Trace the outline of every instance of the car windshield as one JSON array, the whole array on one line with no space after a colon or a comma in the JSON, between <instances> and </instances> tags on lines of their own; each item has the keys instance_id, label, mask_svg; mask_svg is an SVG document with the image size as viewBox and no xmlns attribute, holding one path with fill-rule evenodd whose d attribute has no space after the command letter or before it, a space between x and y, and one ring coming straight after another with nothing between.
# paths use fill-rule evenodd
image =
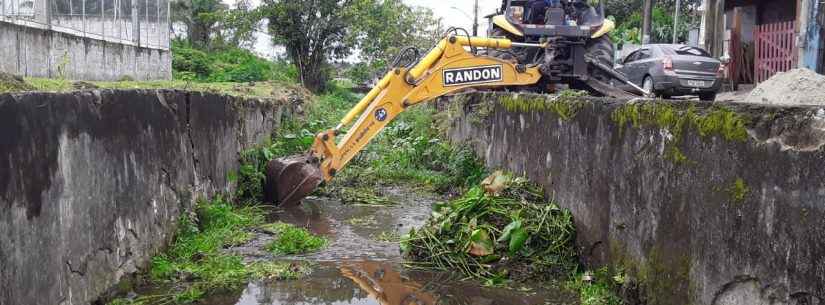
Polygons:
<instances>
[{"instance_id":1,"label":"car windshield","mask_svg":"<svg viewBox=\"0 0 825 305\"><path fill-rule=\"evenodd\" d=\"M707 57L711 57L709 53L702 49L696 47L686 46L663 46L662 49L666 55L687 55Z\"/></svg>"}]
</instances>

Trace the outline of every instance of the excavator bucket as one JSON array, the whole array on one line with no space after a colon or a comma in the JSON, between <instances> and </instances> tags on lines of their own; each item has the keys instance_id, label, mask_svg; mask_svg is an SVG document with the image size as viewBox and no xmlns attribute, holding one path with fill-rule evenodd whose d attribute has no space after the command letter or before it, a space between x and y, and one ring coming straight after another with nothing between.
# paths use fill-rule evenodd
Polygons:
<instances>
[{"instance_id":1,"label":"excavator bucket","mask_svg":"<svg viewBox=\"0 0 825 305\"><path fill-rule=\"evenodd\" d=\"M323 174L316 159L308 154L303 154L275 159L269 162L266 169L266 180L264 186L264 193L265 201L275 203L282 207L293 207L298 205L302 199L314 191L323 180Z\"/></svg>"}]
</instances>

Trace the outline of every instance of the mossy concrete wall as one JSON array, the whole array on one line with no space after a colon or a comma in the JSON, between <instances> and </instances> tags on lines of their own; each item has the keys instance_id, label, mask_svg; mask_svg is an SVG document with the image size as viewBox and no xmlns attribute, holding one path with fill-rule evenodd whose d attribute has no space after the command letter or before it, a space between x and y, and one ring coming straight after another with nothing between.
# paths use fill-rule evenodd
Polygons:
<instances>
[{"instance_id":1,"label":"mossy concrete wall","mask_svg":"<svg viewBox=\"0 0 825 305\"><path fill-rule=\"evenodd\" d=\"M0 305L88 304L119 281L121 277L147 265L149 258L171 240L179 215L189 211L196 199L233 190L228 174L237 169L239 152L263 141L295 107L294 100L246 100L225 96L177 91L87 91L72 93L0 94Z\"/></svg>"},{"instance_id":2,"label":"mossy concrete wall","mask_svg":"<svg viewBox=\"0 0 825 305\"><path fill-rule=\"evenodd\" d=\"M471 93L442 100L450 119L448 133L453 141L469 143L491 168L502 168L524 175L543 186L552 199L573 212L578 232L577 243L582 261L592 267L607 265L630 275L642 288L641 299L648 304L825 304L825 107L774 107L755 105L684 102L639 102L630 104L609 99L589 99L567 96L562 98L504 93Z\"/></svg>"}]
</instances>

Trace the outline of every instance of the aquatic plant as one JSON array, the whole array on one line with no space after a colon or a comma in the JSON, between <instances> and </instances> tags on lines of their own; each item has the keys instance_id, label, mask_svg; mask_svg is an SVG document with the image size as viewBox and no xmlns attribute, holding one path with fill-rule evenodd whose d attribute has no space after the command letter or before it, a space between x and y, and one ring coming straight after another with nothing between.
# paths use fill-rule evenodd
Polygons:
<instances>
[{"instance_id":1,"label":"aquatic plant","mask_svg":"<svg viewBox=\"0 0 825 305\"><path fill-rule=\"evenodd\" d=\"M266 247L267 250L278 255L283 255L302 254L319 250L327 245L328 240L323 237L315 235L303 228L299 228L289 224L277 224L277 237L270 243Z\"/></svg>"},{"instance_id":2,"label":"aquatic plant","mask_svg":"<svg viewBox=\"0 0 825 305\"><path fill-rule=\"evenodd\" d=\"M468 276L484 280L488 284L500 284L508 280L549 279L566 275L577 266L575 249L573 244L575 233L571 213L544 199L542 191L522 178L511 178L503 190L497 191L498 195L488 193L481 186L472 188L461 198L437 205L432 217L425 226L402 237L401 246L402 250L413 266L461 272Z\"/></svg>"}]
</instances>

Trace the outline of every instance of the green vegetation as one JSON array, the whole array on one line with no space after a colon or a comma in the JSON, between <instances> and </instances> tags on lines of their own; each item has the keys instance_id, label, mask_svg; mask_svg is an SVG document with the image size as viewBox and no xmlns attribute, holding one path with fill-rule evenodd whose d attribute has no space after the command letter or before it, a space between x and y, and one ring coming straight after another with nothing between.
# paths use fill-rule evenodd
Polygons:
<instances>
[{"instance_id":1,"label":"green vegetation","mask_svg":"<svg viewBox=\"0 0 825 305\"><path fill-rule=\"evenodd\" d=\"M384 231L374 237L375 240L383 242L389 242L393 243L400 242L401 240L401 236L398 232L394 231Z\"/></svg>"},{"instance_id":2,"label":"green vegetation","mask_svg":"<svg viewBox=\"0 0 825 305\"><path fill-rule=\"evenodd\" d=\"M347 220L347 223L354 226L359 226L363 227L372 226L377 224L377 220L376 220L374 215L366 215L368 216L358 217L354 217Z\"/></svg>"},{"instance_id":3,"label":"green vegetation","mask_svg":"<svg viewBox=\"0 0 825 305\"><path fill-rule=\"evenodd\" d=\"M355 186L342 188L336 193L343 204L369 205L372 206L388 206L397 203L377 193L377 190L371 186Z\"/></svg>"},{"instance_id":4,"label":"green vegetation","mask_svg":"<svg viewBox=\"0 0 825 305\"><path fill-rule=\"evenodd\" d=\"M574 243L575 230L570 212L545 201L542 191L522 178L512 178L506 175L495 175L493 181L484 180L483 187L473 187L461 198L442 204L437 205L432 217L423 228L412 231L401 239L401 247L406 257L414 261L416 266L461 272L468 276L480 279L491 285L502 284L509 280L522 281L530 280L551 281L569 274L577 265Z\"/></svg>"},{"instance_id":5,"label":"green vegetation","mask_svg":"<svg viewBox=\"0 0 825 305\"><path fill-rule=\"evenodd\" d=\"M29 84L26 83L22 78L8 74L0 72L0 93L11 92L28 91L36 89Z\"/></svg>"},{"instance_id":6,"label":"green vegetation","mask_svg":"<svg viewBox=\"0 0 825 305\"><path fill-rule=\"evenodd\" d=\"M178 80L170 81L130 81L108 82L84 82L93 85L101 89L176 89L207 92L218 94L222 94L245 97L259 97L280 99L290 95L299 95L309 98L309 93L296 85L275 81L240 83L209 83ZM53 92L65 92L77 90L74 82L67 80L39 78L25 78L25 82L33 88L30 90Z\"/></svg>"},{"instance_id":7,"label":"green vegetation","mask_svg":"<svg viewBox=\"0 0 825 305\"><path fill-rule=\"evenodd\" d=\"M740 204L743 203L747 196L750 192L750 188L742 178L737 178L727 190L728 193L732 202L736 204Z\"/></svg>"},{"instance_id":8,"label":"green vegetation","mask_svg":"<svg viewBox=\"0 0 825 305\"><path fill-rule=\"evenodd\" d=\"M604 267L593 272L589 271L581 273L579 272L575 273L571 276L570 280L565 283L565 287L571 290L579 292L580 302L583 305L618 305L622 304L622 300L614 293L625 283L625 278L624 274L620 273L613 275L608 268Z\"/></svg>"},{"instance_id":9,"label":"green vegetation","mask_svg":"<svg viewBox=\"0 0 825 305\"><path fill-rule=\"evenodd\" d=\"M274 226L275 231L277 235L276 239L266 246L267 250L277 255L287 255L302 254L316 251L325 247L328 241L324 238L313 234L305 229L296 227L292 225L283 223L279 223Z\"/></svg>"},{"instance_id":10,"label":"green vegetation","mask_svg":"<svg viewBox=\"0 0 825 305\"><path fill-rule=\"evenodd\" d=\"M416 106L408 109L392 122L349 164L339 172L338 176L321 191L353 204L388 205L393 202L374 192L373 186L392 183L405 183L440 192L459 190L478 183L487 171L468 147L454 147L442 138L434 121L435 110L427 106ZM243 200L261 198L260 180L264 178L265 164L273 158L306 152L312 144L316 133L335 126L348 110L358 101L358 97L344 88L333 87L314 102L308 105L304 116L285 121L280 129L276 131L271 142L242 153L242 167L237 176L240 196Z\"/></svg>"},{"instance_id":11,"label":"green vegetation","mask_svg":"<svg viewBox=\"0 0 825 305\"><path fill-rule=\"evenodd\" d=\"M171 281L185 274L195 280L195 285L204 288L232 287L242 284L246 279L247 275L240 257L223 254L220 250L226 246L244 243L250 238L250 233L245 230L249 227L257 225L263 222L263 212L257 207L234 207L228 202L219 197L209 202L200 202L196 210L198 217L194 219L187 217L181 218L175 241L166 252L153 258L150 272L151 278L155 281Z\"/></svg>"},{"instance_id":12,"label":"green vegetation","mask_svg":"<svg viewBox=\"0 0 825 305\"><path fill-rule=\"evenodd\" d=\"M587 95L585 91L566 90L561 92L556 96L549 99L545 96L540 95L518 96L507 95L500 98L499 103L507 110L511 112L542 112L549 111L558 115L562 120L567 121L573 118L585 103L576 99Z\"/></svg>"},{"instance_id":13,"label":"green vegetation","mask_svg":"<svg viewBox=\"0 0 825 305\"><path fill-rule=\"evenodd\" d=\"M174 79L188 81L213 82L242 82L275 81L286 83L297 83L297 71L294 66L285 62L273 62L259 57L247 50L235 47L231 47L220 50L206 52L195 48L182 41L173 41L172 47L173 57L172 64Z\"/></svg>"},{"instance_id":14,"label":"green vegetation","mask_svg":"<svg viewBox=\"0 0 825 305\"><path fill-rule=\"evenodd\" d=\"M285 47L290 61L297 64L300 82L311 91L319 93L328 90L329 80L337 69L331 65L332 62L341 61L357 51L361 63L353 67L348 74L363 82L386 68L403 47L414 46L427 50L443 33L443 29L430 10L408 6L402 1L364 0L339 1L323 0L297 0L287 1L265 0L260 7L261 16L268 20L269 30L274 42Z\"/></svg>"},{"instance_id":15,"label":"green vegetation","mask_svg":"<svg viewBox=\"0 0 825 305\"><path fill-rule=\"evenodd\" d=\"M642 12L643 1L633 0L613 0L604 2L606 15L615 21L617 28L610 34L616 44L621 47L624 43L641 44ZM667 1L655 1L651 17L651 43L671 43L673 30L673 13L675 9L675 1L669 0ZM695 10L701 5L702 0L682 0L679 22L677 26L677 41L682 42L687 41L689 30L698 27L699 19L683 16L694 16L699 13Z\"/></svg>"},{"instance_id":16,"label":"green vegetation","mask_svg":"<svg viewBox=\"0 0 825 305\"><path fill-rule=\"evenodd\" d=\"M199 202L194 216L185 216L181 218L174 242L165 252L152 258L151 265L147 275L147 281L160 287L169 287L167 293L142 295L132 299L117 299L108 304L144 305L149 304L185 304L193 302L213 293L239 289L251 279L278 280L298 278L308 273L309 267L304 263L296 263L265 261L245 263L241 256L225 253L222 249L248 242L252 237L251 229L258 226L264 227L264 211L258 206L234 206L220 196L210 201ZM295 237L283 237L288 234L285 229L288 225L277 224L278 229L279 239L287 239Z\"/></svg>"},{"instance_id":17,"label":"green vegetation","mask_svg":"<svg viewBox=\"0 0 825 305\"><path fill-rule=\"evenodd\" d=\"M249 267L251 273L254 279L255 278L266 280L282 280L297 279L305 276L310 273L310 265L306 262L278 262L266 261L264 262L258 262L252 263Z\"/></svg>"},{"instance_id":18,"label":"green vegetation","mask_svg":"<svg viewBox=\"0 0 825 305\"><path fill-rule=\"evenodd\" d=\"M715 107L707 110L703 113L698 112L695 106L691 105L683 109L679 109L673 105L663 102L645 102L624 105L614 110L611 116L613 121L619 125L621 132L629 125L634 128L654 127L666 130L671 134L666 141L665 158L677 164L688 164L692 162L681 151L679 147L688 128L693 128L702 137L719 136L729 141L746 141L748 137L747 128L749 120L733 111L723 107Z\"/></svg>"}]
</instances>

